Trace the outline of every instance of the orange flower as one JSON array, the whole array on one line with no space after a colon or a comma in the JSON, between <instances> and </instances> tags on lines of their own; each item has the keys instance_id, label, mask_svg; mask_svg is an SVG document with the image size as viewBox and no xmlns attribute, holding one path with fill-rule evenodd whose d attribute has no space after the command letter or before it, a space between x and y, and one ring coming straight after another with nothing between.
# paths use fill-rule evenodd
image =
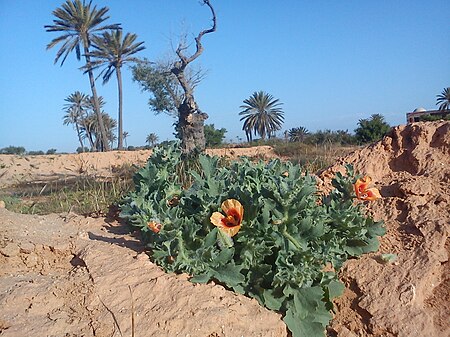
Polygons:
<instances>
[{"instance_id":1,"label":"orange flower","mask_svg":"<svg viewBox=\"0 0 450 337\"><path fill-rule=\"evenodd\" d=\"M227 199L222 203L221 207L222 211L227 215L225 216L219 212L214 212L210 218L210 222L231 237L237 234L240 229L243 217L244 209L240 202L234 199Z\"/></svg>"},{"instance_id":2,"label":"orange flower","mask_svg":"<svg viewBox=\"0 0 450 337\"><path fill-rule=\"evenodd\" d=\"M361 200L370 201L372 201L381 198L381 196L377 188L373 187L372 188L368 188L368 186L372 181L371 177L367 176L364 177L359 179L355 182L354 186L356 197Z\"/></svg>"},{"instance_id":3,"label":"orange flower","mask_svg":"<svg viewBox=\"0 0 450 337\"><path fill-rule=\"evenodd\" d=\"M162 224L160 223L158 223L154 221L151 221L147 223L148 228L155 233L159 233L162 227Z\"/></svg>"}]
</instances>

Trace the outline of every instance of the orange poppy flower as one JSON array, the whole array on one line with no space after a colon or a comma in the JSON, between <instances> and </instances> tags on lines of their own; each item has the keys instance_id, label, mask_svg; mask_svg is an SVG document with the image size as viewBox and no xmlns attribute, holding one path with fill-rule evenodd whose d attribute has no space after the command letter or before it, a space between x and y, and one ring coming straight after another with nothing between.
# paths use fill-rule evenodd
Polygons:
<instances>
[{"instance_id":1,"label":"orange poppy flower","mask_svg":"<svg viewBox=\"0 0 450 337\"><path fill-rule=\"evenodd\" d=\"M381 198L380 192L376 187L368 188L369 185L372 181L371 177L367 176L364 177L359 179L355 182L354 186L356 197L361 200L370 201L372 201Z\"/></svg>"},{"instance_id":2,"label":"orange poppy flower","mask_svg":"<svg viewBox=\"0 0 450 337\"><path fill-rule=\"evenodd\" d=\"M231 237L237 234L240 229L243 217L244 209L240 202L234 199L227 199L222 203L221 208L225 215L219 212L214 212L210 218L211 223L216 226L225 233Z\"/></svg>"},{"instance_id":3,"label":"orange poppy flower","mask_svg":"<svg viewBox=\"0 0 450 337\"><path fill-rule=\"evenodd\" d=\"M162 227L162 224L160 223L158 223L154 221L151 221L147 223L148 228L155 233L159 233Z\"/></svg>"}]
</instances>

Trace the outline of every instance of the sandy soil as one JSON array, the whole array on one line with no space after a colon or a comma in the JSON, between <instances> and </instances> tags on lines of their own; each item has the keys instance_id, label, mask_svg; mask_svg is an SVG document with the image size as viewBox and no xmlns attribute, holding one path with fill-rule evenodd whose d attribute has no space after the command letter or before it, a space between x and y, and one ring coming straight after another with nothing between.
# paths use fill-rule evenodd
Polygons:
<instances>
[{"instance_id":1,"label":"sandy soil","mask_svg":"<svg viewBox=\"0 0 450 337\"><path fill-rule=\"evenodd\" d=\"M65 154L27 156L5 155L0 154L0 188L30 182L47 181L68 179L84 175L95 176L100 178L104 177L108 177L119 171L123 165L130 165L143 166L152 152L151 150L141 150L137 151L115 151L99 153ZM243 156L254 157L264 159L277 157L270 145L250 148L236 148L208 149L206 152L213 155L226 156L233 159Z\"/></svg>"},{"instance_id":2,"label":"sandy soil","mask_svg":"<svg viewBox=\"0 0 450 337\"><path fill-rule=\"evenodd\" d=\"M0 336L131 336L132 311L135 315L136 336L189 336L193 337L288 336L280 315L260 307L256 301L230 292L218 285L193 285L185 277L167 274L149 261L134 233L128 233L126 227L108 218L87 218L72 214L39 216L15 214L0 208ZM384 198L369 205L369 210L375 218L385 220L387 234L381 238L380 251L347 262L339 274L346 285L345 294L336 301L336 314L328 332L329 336L350 337L374 337L449 336L450 300L449 257L450 205L450 122L432 122L397 127L379 143L355 152L321 174L321 189L327 189L334 174L343 170L343 164L352 163L360 173L371 175ZM0 186L39 179L51 179L88 173L106 177L124 163L143 164L150 153L142 151L71 155L36 156L32 157L0 156ZM224 155L272 156L271 148L259 148L252 154L243 149L226 149ZM379 257L384 253L398 254L396 263L382 263Z\"/></svg>"}]
</instances>

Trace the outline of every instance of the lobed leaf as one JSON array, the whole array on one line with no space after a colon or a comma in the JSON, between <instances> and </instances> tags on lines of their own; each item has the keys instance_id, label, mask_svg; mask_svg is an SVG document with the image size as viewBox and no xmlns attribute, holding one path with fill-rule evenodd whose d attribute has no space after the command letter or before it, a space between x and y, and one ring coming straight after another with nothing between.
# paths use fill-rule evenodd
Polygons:
<instances>
[{"instance_id":1,"label":"lobed leaf","mask_svg":"<svg viewBox=\"0 0 450 337\"><path fill-rule=\"evenodd\" d=\"M365 214L362 204L353 204L353 182L356 176L351 166L346 166L346 175L338 173L332 183L335 188L329 194L319 198L317 194L315 177L304 174L299 166L277 160L253 163L247 157L223 166L217 157L201 155L195 160L183 161L178 143L172 143L165 147L156 147L145 167L134 176L135 191L125 197L121 206L120 216L139 229L151 252L151 258L168 272L190 273L192 282L205 283L213 279L238 292L257 299L263 305L284 314L284 320L294 337L303 336L324 336L325 327L331 319L332 299L340 295L345 287L338 280L336 273L347 258L378 249L378 236L385 233L382 222L375 222ZM227 199L236 199L244 206L244 215L239 232L232 238L210 223L212 212L222 211L219 206ZM156 221L162 224L162 229L156 234L147 227L148 221ZM324 271L323 266L332 264L331 271Z\"/></svg>"}]
</instances>

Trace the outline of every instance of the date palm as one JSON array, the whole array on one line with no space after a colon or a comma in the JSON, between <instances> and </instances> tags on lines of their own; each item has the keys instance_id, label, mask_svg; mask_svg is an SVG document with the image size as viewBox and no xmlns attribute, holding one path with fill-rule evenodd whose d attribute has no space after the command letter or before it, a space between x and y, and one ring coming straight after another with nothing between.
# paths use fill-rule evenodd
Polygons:
<instances>
[{"instance_id":1,"label":"date palm","mask_svg":"<svg viewBox=\"0 0 450 337\"><path fill-rule=\"evenodd\" d=\"M158 136L154 133L150 133L146 138L146 143L148 143L150 147L154 147L157 144L158 140Z\"/></svg>"},{"instance_id":2,"label":"date palm","mask_svg":"<svg viewBox=\"0 0 450 337\"><path fill-rule=\"evenodd\" d=\"M122 30L114 30L110 32L105 32L100 36L93 36L92 39L94 49L90 54L94 59L90 64L85 67L86 71L99 68L104 67L99 76L103 75L103 84L108 82L115 71L116 74L118 89L118 149L123 150L123 135L122 104L123 100L122 91L122 80L121 69L124 64L129 63L136 63L140 60L133 55L144 49L143 42L135 42L137 38L136 34L127 33L122 39Z\"/></svg>"},{"instance_id":3,"label":"date palm","mask_svg":"<svg viewBox=\"0 0 450 337\"><path fill-rule=\"evenodd\" d=\"M82 132L80 127L82 124L85 116L89 107L89 97L86 95L78 91L76 91L67 97L65 100L67 102L64 106L64 110L66 113L63 118L63 124L66 125L73 124L76 129L82 152L83 152L84 146L82 139Z\"/></svg>"},{"instance_id":4,"label":"date palm","mask_svg":"<svg viewBox=\"0 0 450 337\"><path fill-rule=\"evenodd\" d=\"M88 101L88 113L83 122L84 122L82 131L85 133L85 137L89 139L92 149L96 148L96 151L101 151L105 148L103 136L102 137L98 120L96 117L95 108L95 101L91 95ZM109 134L110 132L108 127L104 122L108 119L104 116L106 115L110 118L109 116L103 109L106 103L102 96L98 96L98 100L97 100L100 111L101 111L102 119L108 144L109 144L110 138Z\"/></svg>"},{"instance_id":5,"label":"date palm","mask_svg":"<svg viewBox=\"0 0 450 337\"><path fill-rule=\"evenodd\" d=\"M95 115L91 114L85 118L83 126L83 130L88 138L90 137L96 149L101 149L104 145L103 140L100 136L99 127L97 119ZM116 140L115 131L117 126L117 122L109 116L106 112L102 111L102 117L103 123L105 127L107 139L108 143L112 143Z\"/></svg>"},{"instance_id":6,"label":"date palm","mask_svg":"<svg viewBox=\"0 0 450 337\"><path fill-rule=\"evenodd\" d=\"M120 29L120 24L103 25L104 21L110 17L105 15L109 10L106 6L99 9L95 6L92 7L92 1L87 2L79 0L67 0L61 7L53 11L53 15L57 18L53 20L54 25L48 25L44 26L47 32L62 32L61 36L54 38L47 46L48 50L59 44L61 45L55 57L54 63L58 63L62 56L61 65L62 66L68 55L75 50L77 59L80 60L82 52L85 58L86 66L91 63L89 52L90 52L91 40L94 35L106 30L115 29ZM100 109L98 105L98 99L92 70L88 70L88 74L93 98L95 102L95 111L99 127L105 150L109 150L106 133Z\"/></svg>"},{"instance_id":7,"label":"date palm","mask_svg":"<svg viewBox=\"0 0 450 337\"><path fill-rule=\"evenodd\" d=\"M274 132L280 129L284 120L284 114L281 108L282 103L271 95L263 91L258 92L254 92L248 99L243 100L244 105L239 106L242 110L238 115L244 116L239 120L244 121L243 128L242 128L245 132L248 140L251 140L251 133L253 132L259 135L264 141L267 135L270 139Z\"/></svg>"},{"instance_id":8,"label":"date palm","mask_svg":"<svg viewBox=\"0 0 450 337\"><path fill-rule=\"evenodd\" d=\"M441 94L437 95L437 101L436 105L439 105L439 110L448 110L450 107L450 87L448 87L444 89Z\"/></svg>"},{"instance_id":9,"label":"date palm","mask_svg":"<svg viewBox=\"0 0 450 337\"><path fill-rule=\"evenodd\" d=\"M124 131L122 135L123 136L123 140L125 144L126 149L127 147L127 143L126 139L129 137L129 133L126 131Z\"/></svg>"},{"instance_id":10,"label":"date palm","mask_svg":"<svg viewBox=\"0 0 450 337\"><path fill-rule=\"evenodd\" d=\"M305 138L309 135L309 131L304 127L301 126L296 128L291 128L288 132L289 138L291 142L303 142Z\"/></svg>"}]
</instances>

